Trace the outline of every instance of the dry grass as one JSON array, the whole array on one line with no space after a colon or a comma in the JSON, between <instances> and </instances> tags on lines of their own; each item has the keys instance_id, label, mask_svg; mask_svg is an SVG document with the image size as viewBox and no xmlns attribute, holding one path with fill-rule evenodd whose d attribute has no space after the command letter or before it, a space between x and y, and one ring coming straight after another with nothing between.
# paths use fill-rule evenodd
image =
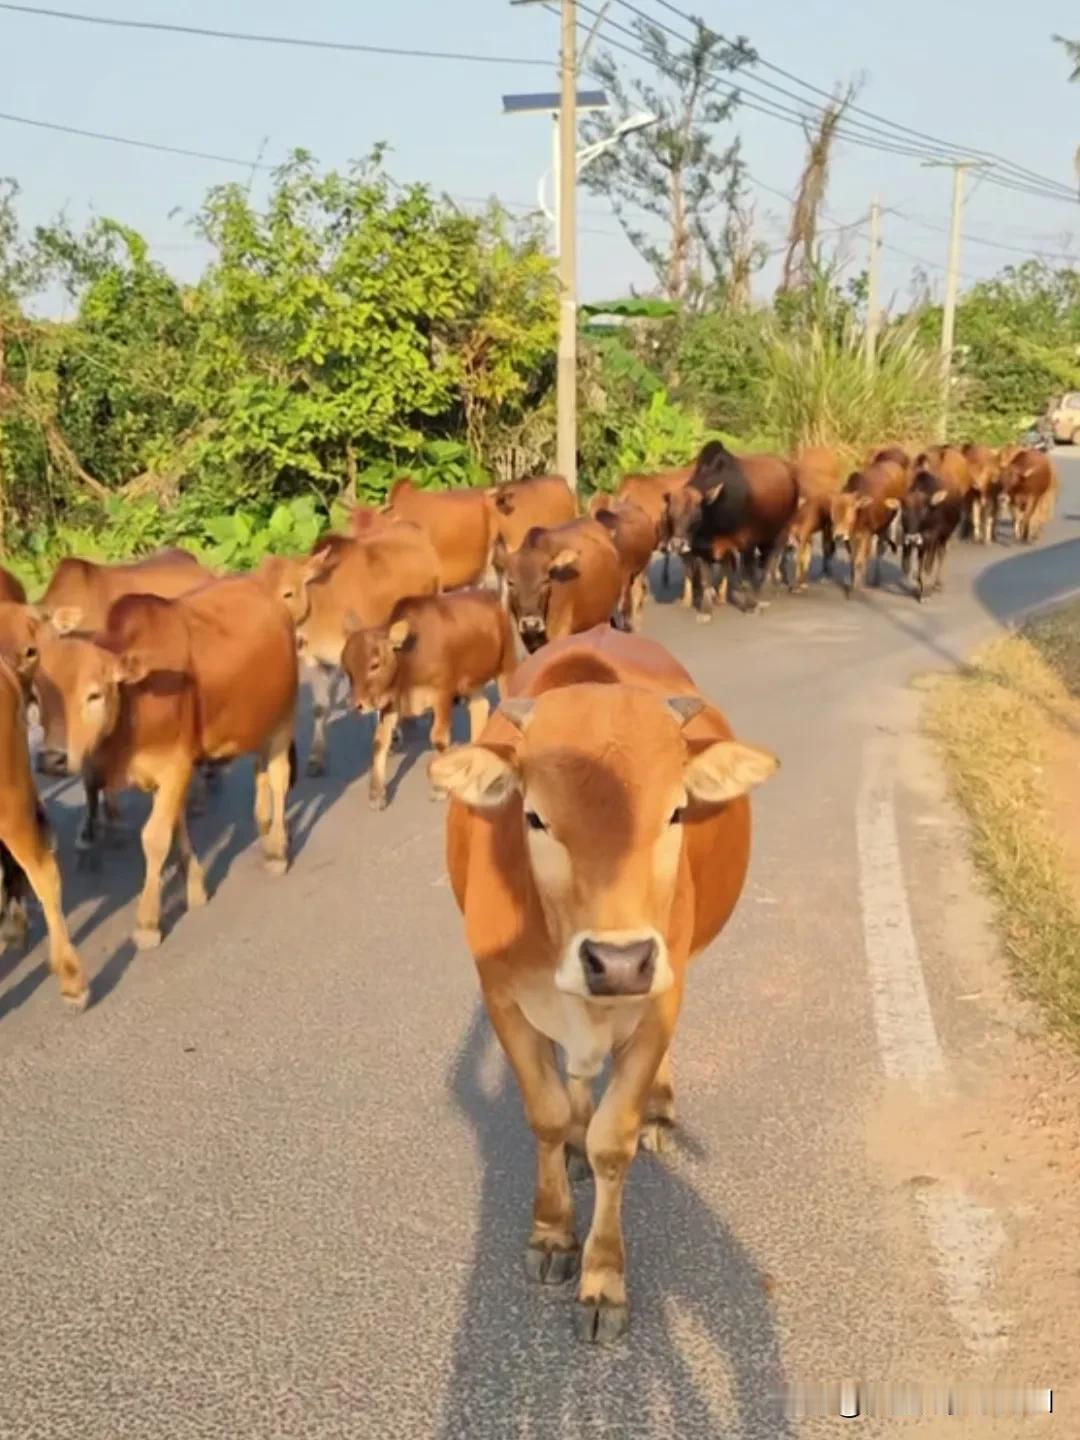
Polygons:
<instances>
[{"instance_id":1,"label":"dry grass","mask_svg":"<svg viewBox=\"0 0 1080 1440\"><path fill-rule=\"evenodd\" d=\"M928 697L927 728L942 746L955 792L971 819L976 859L999 900L1002 935L1022 988L1046 1005L1054 1022L1080 1046L1080 880L1061 841L1061 818L1080 802L1080 606L1075 604L1017 634L998 639L977 655L965 672L941 679Z\"/></svg>"}]
</instances>

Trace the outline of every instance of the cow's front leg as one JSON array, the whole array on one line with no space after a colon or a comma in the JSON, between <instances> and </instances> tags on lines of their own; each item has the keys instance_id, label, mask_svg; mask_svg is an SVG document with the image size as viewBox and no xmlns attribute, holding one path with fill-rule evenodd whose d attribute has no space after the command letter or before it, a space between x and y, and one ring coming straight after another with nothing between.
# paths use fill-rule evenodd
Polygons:
<instances>
[{"instance_id":1,"label":"cow's front leg","mask_svg":"<svg viewBox=\"0 0 1080 1440\"><path fill-rule=\"evenodd\" d=\"M670 1132L675 1124L675 1105L674 1088L669 1049L661 1060L649 1090L645 1108L645 1119L640 1136L640 1148L647 1151L658 1153L668 1148Z\"/></svg>"},{"instance_id":2,"label":"cow's front leg","mask_svg":"<svg viewBox=\"0 0 1080 1440\"><path fill-rule=\"evenodd\" d=\"M151 813L143 828L142 840L146 869L144 886L138 903L134 939L138 949L148 949L160 945L161 872L169 853L186 798L191 776L191 765L184 764L161 779L155 794Z\"/></svg>"},{"instance_id":3,"label":"cow's front leg","mask_svg":"<svg viewBox=\"0 0 1080 1440\"><path fill-rule=\"evenodd\" d=\"M713 579L711 563L705 557L694 555L690 562L693 568L693 584L694 598L697 610L697 619L699 623L708 623L712 620L715 594L712 583Z\"/></svg>"},{"instance_id":4,"label":"cow's front leg","mask_svg":"<svg viewBox=\"0 0 1080 1440\"><path fill-rule=\"evenodd\" d=\"M369 797L371 808L378 810L385 809L387 804L386 781L387 762L392 740L398 721L398 714L391 706L379 713L373 743L373 751Z\"/></svg>"},{"instance_id":5,"label":"cow's front leg","mask_svg":"<svg viewBox=\"0 0 1080 1440\"><path fill-rule=\"evenodd\" d=\"M625 1044L616 1052L610 1082L587 1132L587 1153L594 1177L596 1195L593 1221L584 1248L575 1324L579 1337L589 1343L605 1343L621 1337L629 1322L625 1280L625 1260L621 1222L622 1196L628 1169L636 1152L650 1090L671 1040L681 998L676 986L657 999Z\"/></svg>"},{"instance_id":6,"label":"cow's front leg","mask_svg":"<svg viewBox=\"0 0 1080 1440\"><path fill-rule=\"evenodd\" d=\"M566 1166L566 1144L571 1126L571 1100L558 1069L552 1042L535 1030L514 1002L501 1002L485 994L489 1017L517 1078L529 1124L537 1140L537 1174L532 1230L526 1251L526 1272L531 1279L543 1284L561 1284L578 1272L579 1247L574 1228L573 1204Z\"/></svg>"},{"instance_id":7,"label":"cow's front leg","mask_svg":"<svg viewBox=\"0 0 1080 1440\"><path fill-rule=\"evenodd\" d=\"M313 731L307 765L308 776L322 776L326 769L327 745L327 719L332 700L331 690L332 678L330 668L317 661L311 661L308 677L312 694Z\"/></svg>"},{"instance_id":8,"label":"cow's front leg","mask_svg":"<svg viewBox=\"0 0 1080 1440\"><path fill-rule=\"evenodd\" d=\"M567 1142L567 1171L571 1182L588 1179L589 1171L586 1155L586 1134L594 1112L593 1084L590 1079L570 1074L567 1079L571 1110L571 1119Z\"/></svg>"}]
</instances>

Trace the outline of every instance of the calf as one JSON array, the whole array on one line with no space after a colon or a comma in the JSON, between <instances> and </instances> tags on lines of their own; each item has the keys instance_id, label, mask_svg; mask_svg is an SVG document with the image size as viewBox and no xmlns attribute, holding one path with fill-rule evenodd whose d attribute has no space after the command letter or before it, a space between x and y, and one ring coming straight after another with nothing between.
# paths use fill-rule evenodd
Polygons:
<instances>
[{"instance_id":1,"label":"calf","mask_svg":"<svg viewBox=\"0 0 1080 1440\"><path fill-rule=\"evenodd\" d=\"M683 667L653 641L601 627L551 645L521 666L478 742L451 749L431 762L432 781L452 796L447 825L447 865L492 1026L512 1065L537 1144L537 1178L526 1269L533 1281L557 1285L579 1270L579 1249L567 1166L568 1150L586 1153L594 1175L596 1203L581 1262L575 1328L588 1343L614 1340L628 1325L621 1205L625 1179L640 1141L654 1147L675 1116L669 1056L690 959L714 941L734 910L746 877L750 839L749 790L772 775L778 762L764 750L735 741L724 715L701 695ZM611 1079L594 1113L593 1085L611 1054ZM554 1054L556 1043L566 1054L566 1081Z\"/></svg>"},{"instance_id":2,"label":"calf","mask_svg":"<svg viewBox=\"0 0 1080 1440\"><path fill-rule=\"evenodd\" d=\"M1002 490L1011 510L1015 539L1023 543L1030 543L1038 539L1045 525L1053 516L1058 486L1057 470L1050 456L1040 450L1022 449L1013 456L1002 475Z\"/></svg>"},{"instance_id":3,"label":"calf","mask_svg":"<svg viewBox=\"0 0 1080 1440\"><path fill-rule=\"evenodd\" d=\"M831 497L840 491L842 482L840 466L834 451L823 448L806 448L795 459L795 475L799 496L798 505L784 536L784 550L790 561L788 584L792 590L804 590L811 561L813 537L820 532L822 537L823 573L828 573L835 549L832 532ZM781 557L779 551L776 558L777 564Z\"/></svg>"},{"instance_id":4,"label":"calf","mask_svg":"<svg viewBox=\"0 0 1080 1440\"><path fill-rule=\"evenodd\" d=\"M224 760L251 753L256 755L255 816L268 871L283 875L288 865L285 803L292 772L297 682L296 643L292 623L284 608L251 577L218 580L174 601L147 595L125 595L111 607L104 631L93 641L71 636L58 642L72 649L65 694L69 766L75 771L90 763L110 792L129 785L153 792L153 808L141 834L147 870L137 912L136 944L142 949L159 944L161 871L175 837L185 871L189 907L206 903L204 877L188 836L184 805L195 766L202 760Z\"/></svg>"},{"instance_id":5,"label":"calf","mask_svg":"<svg viewBox=\"0 0 1080 1440\"><path fill-rule=\"evenodd\" d=\"M22 680L0 659L0 865L3 887L1 939L6 943L22 943L27 931L25 897L27 880L42 905L49 941L49 965L58 977L62 999L75 1010L84 1010L90 996L84 968L71 942L63 914L60 872L50 844L48 826L35 790L27 738Z\"/></svg>"},{"instance_id":6,"label":"calf","mask_svg":"<svg viewBox=\"0 0 1080 1440\"><path fill-rule=\"evenodd\" d=\"M943 571L947 545L963 517L965 501L953 491L942 485L937 477L923 471L917 474L901 505L901 522L903 542L903 569L920 602L926 592L942 589Z\"/></svg>"},{"instance_id":7,"label":"calf","mask_svg":"<svg viewBox=\"0 0 1080 1440\"><path fill-rule=\"evenodd\" d=\"M831 508L834 539L846 544L851 558L850 576L845 590L849 599L856 586L865 583L870 559L875 561L872 584L880 584L881 548L894 543L889 536L909 487L908 475L897 463L886 461L873 463L864 470L850 474L843 492L831 498Z\"/></svg>"},{"instance_id":8,"label":"calf","mask_svg":"<svg viewBox=\"0 0 1080 1440\"><path fill-rule=\"evenodd\" d=\"M616 612L622 626L625 630L637 630L648 593L648 567L658 542L658 527L641 507L632 501L611 501L610 497L597 493L590 502L589 514L608 530L623 567L624 585Z\"/></svg>"},{"instance_id":9,"label":"calf","mask_svg":"<svg viewBox=\"0 0 1080 1440\"><path fill-rule=\"evenodd\" d=\"M494 532L501 542L504 554L519 548L528 532L536 526L548 528L573 520L576 513L575 497L563 477L558 475L542 475L499 484L482 493L492 509Z\"/></svg>"},{"instance_id":10,"label":"calf","mask_svg":"<svg viewBox=\"0 0 1080 1440\"><path fill-rule=\"evenodd\" d=\"M970 480L965 507L966 530L977 543L988 544L993 540L1001 483L1001 467L997 453L989 446L971 443L963 446L961 452L967 462Z\"/></svg>"},{"instance_id":11,"label":"calf","mask_svg":"<svg viewBox=\"0 0 1080 1440\"><path fill-rule=\"evenodd\" d=\"M712 620L714 599L726 602L728 581L725 573L717 593L712 584L712 567L718 563L736 573L741 556L746 568L754 571L754 589L761 588L754 562L764 558L765 573L773 573L776 547L781 546L799 500L793 466L779 457L765 454L735 457L718 440L705 444L689 483L668 495L668 547L689 560L699 621ZM744 608L753 608L757 601L748 599Z\"/></svg>"},{"instance_id":12,"label":"calf","mask_svg":"<svg viewBox=\"0 0 1080 1440\"><path fill-rule=\"evenodd\" d=\"M626 582L625 570L608 530L594 519L579 519L551 529L533 528L517 551L505 557L507 603L525 648L531 653L549 641L609 622L620 601Z\"/></svg>"},{"instance_id":13,"label":"calf","mask_svg":"<svg viewBox=\"0 0 1080 1440\"><path fill-rule=\"evenodd\" d=\"M396 604L386 626L350 630L341 661L350 681L353 703L359 712L371 710L378 714L370 782L371 808L384 809L387 802L386 771L388 755L399 718L417 716L433 710L432 742L440 752L450 744L452 711L456 699L468 702L471 738L475 739L486 722L490 706L483 690L494 680L502 689L516 662L513 632L507 612L495 594L481 590L461 590L449 594L407 599Z\"/></svg>"},{"instance_id":14,"label":"calf","mask_svg":"<svg viewBox=\"0 0 1080 1440\"><path fill-rule=\"evenodd\" d=\"M693 474L694 465L656 473L630 474L623 477L615 492L615 500L631 502L641 507L657 527L657 543L663 554L663 583L666 588L670 581L670 563L672 553L665 543L669 538L667 528L667 497L672 491L682 488ZM692 599L689 568L685 566L682 602L688 608Z\"/></svg>"},{"instance_id":15,"label":"calf","mask_svg":"<svg viewBox=\"0 0 1080 1440\"><path fill-rule=\"evenodd\" d=\"M256 573L256 580L283 603L293 620L313 691L313 733L307 765L308 775L322 775L325 770L327 745L326 732L332 677L339 668L350 625L366 628L386 625L397 602L410 596L437 594L440 588L439 558L427 534L417 526L402 522L376 527L361 537L327 536L318 541L312 555L305 557L267 557Z\"/></svg>"},{"instance_id":16,"label":"calf","mask_svg":"<svg viewBox=\"0 0 1080 1440\"><path fill-rule=\"evenodd\" d=\"M390 515L417 525L427 536L436 553L443 587L449 589L479 583L490 576L492 549L496 533L495 512L484 489L465 489L442 492L429 491L417 488L408 476L396 482L389 494L387 509Z\"/></svg>"}]
</instances>

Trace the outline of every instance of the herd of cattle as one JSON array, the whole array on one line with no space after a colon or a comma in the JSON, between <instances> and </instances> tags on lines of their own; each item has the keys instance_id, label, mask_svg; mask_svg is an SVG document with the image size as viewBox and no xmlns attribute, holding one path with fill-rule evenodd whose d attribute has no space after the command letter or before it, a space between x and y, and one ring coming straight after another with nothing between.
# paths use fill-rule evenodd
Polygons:
<instances>
[{"instance_id":1,"label":"herd of cattle","mask_svg":"<svg viewBox=\"0 0 1080 1440\"><path fill-rule=\"evenodd\" d=\"M961 527L988 544L1007 505L1018 540L1034 540L1052 511L1057 484L1052 462L1037 450L938 447L915 456L890 446L846 478L830 451L736 457L713 442L687 470L626 477L615 497L596 496L583 517L562 478L544 475L482 491L431 493L399 480L382 509L356 508L347 534L324 535L308 556L268 557L253 575L218 577L181 549L114 566L64 558L35 605L15 578L0 570L0 844L3 941L25 938L27 881L41 901L62 998L80 1010L89 1000L86 973L65 927L59 871L32 773L27 720L34 709L42 731L38 768L82 777L87 801L76 848L88 851L115 817L115 794L131 786L153 794L141 840L146 864L134 935L140 949L160 943L162 870L175 844L191 907L206 903L205 879L186 827L193 784L212 784L216 766L247 754L255 756L255 818L268 870L281 875L289 865L285 800L296 769L295 724L301 666L312 682L314 726L307 770L322 774L334 677L344 671L355 708L377 714L370 791L374 808L386 805L386 762L400 721L433 712L432 793L449 798L447 863L493 1025L519 1080L540 1156L528 1273L557 1284L580 1268L566 1162L586 1154L598 1187L593 1226L582 1256L578 1327L587 1340L613 1339L627 1323L620 1208L625 1171L639 1142L656 1146L675 1112L668 1054L688 961L722 929L741 892L749 857L748 791L775 772L775 757L733 739L726 721L666 650L637 635L653 554L682 557L686 599L706 620L734 577L742 593L783 577L793 590L807 583L814 535L820 535L825 573L842 545L850 553L849 593L888 546L899 551L916 594L940 583L946 544ZM449 745L454 702L469 705L470 744ZM594 1116L591 1085L609 1052L615 1055L611 1083ZM567 1052L567 1081L554 1063L553 1040ZM502 700L493 716L486 696L494 682Z\"/></svg>"}]
</instances>

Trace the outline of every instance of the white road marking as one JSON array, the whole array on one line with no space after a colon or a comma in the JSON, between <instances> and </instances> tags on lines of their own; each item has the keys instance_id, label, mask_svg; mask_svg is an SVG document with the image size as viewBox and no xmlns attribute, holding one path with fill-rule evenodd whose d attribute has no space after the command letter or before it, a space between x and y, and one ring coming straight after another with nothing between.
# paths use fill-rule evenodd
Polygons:
<instances>
[{"instance_id":1,"label":"white road marking","mask_svg":"<svg viewBox=\"0 0 1080 1440\"><path fill-rule=\"evenodd\" d=\"M927 993L904 884L894 804L895 746L885 738L874 738L866 742L862 778L856 807L856 835L865 948L869 968L874 1015L885 1074L891 1079L906 1081L920 1088L944 1081L946 1066Z\"/></svg>"},{"instance_id":2,"label":"white road marking","mask_svg":"<svg viewBox=\"0 0 1080 1440\"><path fill-rule=\"evenodd\" d=\"M947 1064L934 1021L904 883L895 807L895 741L880 735L867 741L855 816L864 940L878 1043L886 1077L912 1085L927 1100L950 1093ZM960 1187L941 1182L918 1189L916 1199L945 1294L947 1308L971 1355L979 1359L992 1358L1008 1347L1005 1318L991 1305L995 1257L1008 1238L994 1211L972 1201Z\"/></svg>"}]
</instances>

